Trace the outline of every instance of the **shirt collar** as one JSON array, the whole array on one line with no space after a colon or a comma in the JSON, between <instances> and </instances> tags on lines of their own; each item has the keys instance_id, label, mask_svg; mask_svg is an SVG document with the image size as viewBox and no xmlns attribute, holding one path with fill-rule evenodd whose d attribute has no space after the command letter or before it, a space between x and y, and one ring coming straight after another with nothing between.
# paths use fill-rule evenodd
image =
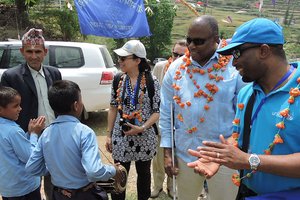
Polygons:
<instances>
[{"instance_id":1,"label":"shirt collar","mask_svg":"<svg viewBox=\"0 0 300 200\"><path fill-rule=\"evenodd\" d=\"M28 67L33 77L36 77L39 72L44 78L45 76L43 70L43 65L41 65L41 67L39 71L37 71L33 69L27 64Z\"/></svg>"}]
</instances>

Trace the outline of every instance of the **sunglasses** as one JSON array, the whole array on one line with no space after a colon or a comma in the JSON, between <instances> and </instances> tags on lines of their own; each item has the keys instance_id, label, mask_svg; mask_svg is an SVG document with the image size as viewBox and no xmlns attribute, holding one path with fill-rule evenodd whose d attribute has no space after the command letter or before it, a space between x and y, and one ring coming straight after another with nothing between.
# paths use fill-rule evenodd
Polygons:
<instances>
[{"instance_id":1,"label":"sunglasses","mask_svg":"<svg viewBox=\"0 0 300 200\"><path fill-rule=\"evenodd\" d=\"M260 47L261 45L262 44L257 44L259 45L250 46L242 48L234 49L232 52L232 56L233 54L234 59L238 59L242 54L244 52L247 50L254 48Z\"/></svg>"},{"instance_id":2,"label":"sunglasses","mask_svg":"<svg viewBox=\"0 0 300 200\"><path fill-rule=\"evenodd\" d=\"M172 52L174 58L175 56L175 58L183 56L185 54L181 54L174 52Z\"/></svg>"},{"instance_id":3,"label":"sunglasses","mask_svg":"<svg viewBox=\"0 0 300 200\"><path fill-rule=\"evenodd\" d=\"M204 39L198 38L194 38L186 37L186 41L189 46L193 41L194 45L198 46L199 45L203 45L206 41L207 40L210 38Z\"/></svg>"},{"instance_id":4,"label":"sunglasses","mask_svg":"<svg viewBox=\"0 0 300 200\"><path fill-rule=\"evenodd\" d=\"M134 58L129 56L125 57L119 56L118 58L118 62L119 61L123 62L128 59L132 59Z\"/></svg>"}]
</instances>

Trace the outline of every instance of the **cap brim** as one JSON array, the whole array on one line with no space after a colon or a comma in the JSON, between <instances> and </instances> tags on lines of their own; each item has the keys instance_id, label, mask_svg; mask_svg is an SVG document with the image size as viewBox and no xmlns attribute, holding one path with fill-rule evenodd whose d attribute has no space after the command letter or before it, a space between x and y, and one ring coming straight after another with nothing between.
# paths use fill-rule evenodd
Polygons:
<instances>
[{"instance_id":1,"label":"cap brim","mask_svg":"<svg viewBox=\"0 0 300 200\"><path fill-rule=\"evenodd\" d=\"M226 46L222 48L217 50L217 54L218 53L222 55L229 55L231 54L233 49L242 44L243 44L242 42L240 43L231 43Z\"/></svg>"},{"instance_id":2,"label":"cap brim","mask_svg":"<svg viewBox=\"0 0 300 200\"><path fill-rule=\"evenodd\" d=\"M123 57L131 55L133 55L133 54L129 52L124 50L125 49L120 48L113 51L119 56Z\"/></svg>"}]
</instances>

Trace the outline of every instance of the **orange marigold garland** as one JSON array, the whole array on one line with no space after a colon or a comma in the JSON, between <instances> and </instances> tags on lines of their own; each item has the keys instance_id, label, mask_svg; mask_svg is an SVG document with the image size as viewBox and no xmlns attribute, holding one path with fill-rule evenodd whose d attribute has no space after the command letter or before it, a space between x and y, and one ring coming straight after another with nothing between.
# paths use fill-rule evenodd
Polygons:
<instances>
[{"instance_id":1,"label":"orange marigold garland","mask_svg":"<svg viewBox=\"0 0 300 200\"><path fill-rule=\"evenodd\" d=\"M116 100L118 103L118 110L122 110L123 111L122 118L127 119L131 119L135 118L140 122L142 122L143 121L142 116L142 107L144 96L144 92L143 92L146 85L146 80L145 73L142 74L142 75L140 87L141 91L138 100L138 102L140 106L140 108L139 110L128 113L125 113L123 109L123 100L121 96L121 90L123 83L123 82L125 78L121 78L119 82L117 92L117 96Z\"/></svg>"},{"instance_id":2,"label":"orange marigold garland","mask_svg":"<svg viewBox=\"0 0 300 200\"><path fill-rule=\"evenodd\" d=\"M279 113L282 118L282 121L281 121L275 125L278 129L276 134L274 136L273 142L269 144L268 148L264 150L264 154L267 155L271 155L275 145L284 143L284 141L280 133L281 130L285 129L285 121L290 115L289 116L290 111L290 107L294 102L296 97L300 96L300 89L299 91L300 83L300 76L299 78L298 76L297 81L298 84L296 88L291 88L289 92L290 96L287 101L288 103L288 107L280 111ZM249 178L257 171L253 170L252 171L248 173L244 176L240 178L239 174L233 174L232 177L232 181L236 186L240 186L240 181L245 178ZM238 147L238 141L239 133L237 132L233 132L232 136L234 140L234 146ZM239 126L239 122L240 120L236 118L233 122L234 125ZM242 110L245 107L238 104L238 108Z\"/></svg>"},{"instance_id":3,"label":"orange marigold garland","mask_svg":"<svg viewBox=\"0 0 300 200\"><path fill-rule=\"evenodd\" d=\"M206 99L207 103L204 105L203 109L207 111L211 108L208 104L214 100L213 97L219 90L219 89L216 83L224 79L223 77L218 74L219 71L223 72L230 61L232 55L228 56L219 55L218 63L215 64L211 67L206 70L198 68L191 67L190 51L186 50L183 60L185 64L180 65L178 69L175 72L174 80L180 80L184 71L188 74L188 76L192 81L197 90L194 94L194 98L198 98L202 97ZM194 74L198 74L203 75L207 74L210 80L215 81L215 83L207 83L203 86L208 91L204 91L194 78ZM176 103L183 109L192 105L191 101L181 102L181 98L176 94L173 98ZM198 130L196 126L194 126L187 129L187 133L191 134L192 133ZM180 91L181 87L175 83L171 86L177 91ZM227 44L226 40L221 40L221 48L225 47ZM202 124L205 120L203 116L199 120ZM182 115L181 116L180 121L182 122L184 121Z\"/></svg>"}]
</instances>

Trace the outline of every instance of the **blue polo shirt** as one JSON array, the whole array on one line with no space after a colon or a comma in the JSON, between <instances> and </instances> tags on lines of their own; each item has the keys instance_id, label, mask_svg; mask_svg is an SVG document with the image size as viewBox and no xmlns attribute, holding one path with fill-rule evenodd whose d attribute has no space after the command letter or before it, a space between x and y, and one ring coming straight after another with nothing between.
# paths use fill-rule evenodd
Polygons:
<instances>
[{"instance_id":1,"label":"blue polo shirt","mask_svg":"<svg viewBox=\"0 0 300 200\"><path fill-rule=\"evenodd\" d=\"M289 107L290 111L289 115L285 120L285 128L280 131L280 134L285 143L281 144L276 144L272 152L272 155L285 155L300 152L300 121L299 123L300 115L300 97L296 98L294 103L289 106L288 99L290 97L289 92L291 88L296 88L298 84L297 79L300 75L300 67L298 67L300 63L295 63L294 66L297 70L291 79L282 87L268 94L267 100L263 105L258 113L257 118L253 121L249 146L249 153L264 154L264 150L268 149L269 144L274 140L274 136L279 129L275 125L283 120L283 119L279 112ZM258 171L249 178L243 179L243 183L245 184L254 191L259 194L281 191L290 189L300 187L300 178L292 178L275 175L268 173ZM234 129L240 133L239 141L239 145L241 148L243 136L244 112L245 112L247 103L254 90L256 96L252 114L253 116L259 104L266 96L261 87L257 84L250 84L241 90L238 96L238 103L242 103L245 105L243 110L238 109L236 117L240 119L240 126L235 126ZM245 174L249 172L249 170L245 170Z\"/></svg>"}]
</instances>

